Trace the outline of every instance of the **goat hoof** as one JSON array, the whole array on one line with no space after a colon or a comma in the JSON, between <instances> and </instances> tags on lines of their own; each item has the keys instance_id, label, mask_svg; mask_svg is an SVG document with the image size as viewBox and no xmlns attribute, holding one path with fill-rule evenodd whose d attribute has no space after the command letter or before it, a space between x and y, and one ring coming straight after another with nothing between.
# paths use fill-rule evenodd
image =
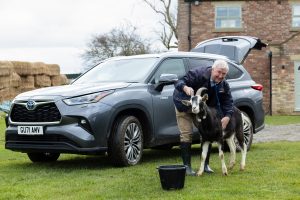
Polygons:
<instances>
[{"instance_id":1,"label":"goat hoof","mask_svg":"<svg viewBox=\"0 0 300 200\"><path fill-rule=\"evenodd\" d=\"M240 169L240 171L244 171L245 170L245 166L241 166Z\"/></svg>"},{"instance_id":2,"label":"goat hoof","mask_svg":"<svg viewBox=\"0 0 300 200\"><path fill-rule=\"evenodd\" d=\"M223 175L227 176L228 174L227 168L226 167L222 169Z\"/></svg>"},{"instance_id":3,"label":"goat hoof","mask_svg":"<svg viewBox=\"0 0 300 200\"><path fill-rule=\"evenodd\" d=\"M198 171L196 175L198 176L202 176L203 174L203 172Z\"/></svg>"}]
</instances>

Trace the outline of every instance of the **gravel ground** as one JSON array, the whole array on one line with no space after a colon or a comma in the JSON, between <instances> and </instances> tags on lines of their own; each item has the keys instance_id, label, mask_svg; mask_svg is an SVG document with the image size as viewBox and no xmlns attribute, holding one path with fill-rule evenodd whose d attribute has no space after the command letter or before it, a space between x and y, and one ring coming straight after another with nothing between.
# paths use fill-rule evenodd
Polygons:
<instances>
[{"instance_id":1,"label":"gravel ground","mask_svg":"<svg viewBox=\"0 0 300 200\"><path fill-rule=\"evenodd\" d=\"M300 141L300 122L299 124L285 125L274 126L266 125L264 129L255 134L254 135L253 139L253 143L267 142L272 141Z\"/></svg>"}]
</instances>

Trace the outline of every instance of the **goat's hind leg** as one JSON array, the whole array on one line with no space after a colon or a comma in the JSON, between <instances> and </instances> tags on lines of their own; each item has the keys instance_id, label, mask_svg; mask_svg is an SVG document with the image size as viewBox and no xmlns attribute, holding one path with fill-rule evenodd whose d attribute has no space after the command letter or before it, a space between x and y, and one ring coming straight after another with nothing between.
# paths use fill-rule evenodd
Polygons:
<instances>
[{"instance_id":1,"label":"goat's hind leg","mask_svg":"<svg viewBox=\"0 0 300 200\"><path fill-rule=\"evenodd\" d=\"M245 168L246 162L247 146L245 142L244 135L242 128L241 127L237 130L236 135L236 137L239 143L239 145L241 149L241 153L242 157L241 160L240 169L242 172Z\"/></svg>"},{"instance_id":2,"label":"goat's hind leg","mask_svg":"<svg viewBox=\"0 0 300 200\"><path fill-rule=\"evenodd\" d=\"M241 148L241 152L242 156L240 168L241 171L244 171L246 163L247 148L247 147L246 143L243 143L243 148Z\"/></svg>"},{"instance_id":3,"label":"goat's hind leg","mask_svg":"<svg viewBox=\"0 0 300 200\"><path fill-rule=\"evenodd\" d=\"M223 175L228 175L227 168L225 162L224 153L222 149L222 144L218 142L219 158L220 156L221 161L222 171Z\"/></svg>"},{"instance_id":4,"label":"goat's hind leg","mask_svg":"<svg viewBox=\"0 0 300 200\"><path fill-rule=\"evenodd\" d=\"M227 139L226 140L226 141L228 145L230 150L230 154L229 169L232 169L234 166L236 162L236 146L234 140L234 134L232 135Z\"/></svg>"},{"instance_id":5,"label":"goat's hind leg","mask_svg":"<svg viewBox=\"0 0 300 200\"><path fill-rule=\"evenodd\" d=\"M201 176L203 174L204 170L205 161L207 156L208 149L210 142L204 142L202 146L201 160L199 169L197 173L197 176Z\"/></svg>"}]
</instances>

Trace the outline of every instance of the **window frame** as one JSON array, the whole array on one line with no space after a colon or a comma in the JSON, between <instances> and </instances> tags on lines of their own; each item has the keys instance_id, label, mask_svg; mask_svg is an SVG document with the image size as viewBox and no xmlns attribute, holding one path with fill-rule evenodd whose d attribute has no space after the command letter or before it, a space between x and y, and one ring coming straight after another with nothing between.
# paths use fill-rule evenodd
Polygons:
<instances>
[{"instance_id":1,"label":"window frame","mask_svg":"<svg viewBox=\"0 0 300 200\"><path fill-rule=\"evenodd\" d=\"M240 68L232 63L228 62L227 62L228 64L229 70L228 74L226 75L225 79L229 81L232 80L236 80L241 79L242 76L243 78L244 73ZM240 76L232 78L233 77L229 77L229 71L230 72L231 75L232 73L231 74L232 70L229 69L236 69L235 70L235 72L239 72L239 74Z\"/></svg>"},{"instance_id":2,"label":"window frame","mask_svg":"<svg viewBox=\"0 0 300 200\"><path fill-rule=\"evenodd\" d=\"M153 72L150 79L149 78L149 83L154 84L156 83L156 80L154 79L158 78L156 76L158 72L161 68L164 63L171 60L181 60L183 64L184 70L185 71L183 75L179 76L176 74L178 77L178 79L182 78L187 72L187 70L185 58L181 57L168 57L160 61L159 63Z\"/></svg>"},{"instance_id":3,"label":"window frame","mask_svg":"<svg viewBox=\"0 0 300 200\"><path fill-rule=\"evenodd\" d=\"M193 60L197 60L207 62L207 63L210 62L212 63L208 66L212 66L215 60L215 59L208 58L192 57L188 57L187 62L188 60L189 70L191 70L197 67L209 67L207 66L203 66L203 64L200 65L200 64L196 66L191 66L193 65L192 62Z\"/></svg>"},{"instance_id":4,"label":"window frame","mask_svg":"<svg viewBox=\"0 0 300 200\"><path fill-rule=\"evenodd\" d=\"M300 3L295 3L291 5L292 13L291 19L292 17L291 22L291 27L295 29L300 29L300 23L298 26L294 26L294 19L297 18L300 20L300 13L297 15L294 14L295 10L294 12L295 7L299 7L300 10Z\"/></svg>"},{"instance_id":5,"label":"window frame","mask_svg":"<svg viewBox=\"0 0 300 200\"><path fill-rule=\"evenodd\" d=\"M231 2L227 1L225 2L212 2L212 3L214 6L214 32L242 32L244 31L243 20L243 7L245 3L244 1L239 1ZM238 27L221 27L223 26L217 27L217 20L220 19L217 11L218 9L219 8L227 8L225 9L234 8L239 8L239 17L237 18L230 18L232 19L236 19L240 20L240 26ZM225 17L224 19L226 19Z\"/></svg>"},{"instance_id":6,"label":"window frame","mask_svg":"<svg viewBox=\"0 0 300 200\"><path fill-rule=\"evenodd\" d=\"M215 29L239 29L243 28L242 25L242 9L240 5L216 5L215 8ZM233 27L227 26L223 27L222 24L219 28L217 25L217 20L222 20L226 21L231 20L240 21L240 25L239 27L235 26ZM228 14L229 9L233 9L231 8L237 8L239 11L239 16L229 16ZM218 16L218 9L226 9L227 15L225 16Z\"/></svg>"}]
</instances>

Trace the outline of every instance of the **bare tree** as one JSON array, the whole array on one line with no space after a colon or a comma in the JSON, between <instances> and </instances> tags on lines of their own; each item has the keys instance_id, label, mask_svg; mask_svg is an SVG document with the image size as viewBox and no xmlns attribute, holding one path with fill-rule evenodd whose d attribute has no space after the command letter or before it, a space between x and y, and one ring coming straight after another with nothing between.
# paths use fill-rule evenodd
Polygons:
<instances>
[{"instance_id":1,"label":"bare tree","mask_svg":"<svg viewBox=\"0 0 300 200\"><path fill-rule=\"evenodd\" d=\"M143 38L137 34L137 28L129 24L118 27L113 29L109 32L104 34L94 35L91 40L87 45L87 49L85 51L82 55L82 59L83 58L87 67L85 68L87 69L107 58L115 56L125 56L142 54L151 53L150 44L148 40Z\"/></svg>"},{"instance_id":2,"label":"bare tree","mask_svg":"<svg viewBox=\"0 0 300 200\"><path fill-rule=\"evenodd\" d=\"M164 46L168 49L172 48L177 47L177 45L175 46L171 44L175 36L176 41L178 40L177 29L177 9L174 5L176 0L143 0L145 3L151 7L151 9L161 16L162 16L162 20L159 22L163 28L158 32L160 40Z\"/></svg>"}]
</instances>

